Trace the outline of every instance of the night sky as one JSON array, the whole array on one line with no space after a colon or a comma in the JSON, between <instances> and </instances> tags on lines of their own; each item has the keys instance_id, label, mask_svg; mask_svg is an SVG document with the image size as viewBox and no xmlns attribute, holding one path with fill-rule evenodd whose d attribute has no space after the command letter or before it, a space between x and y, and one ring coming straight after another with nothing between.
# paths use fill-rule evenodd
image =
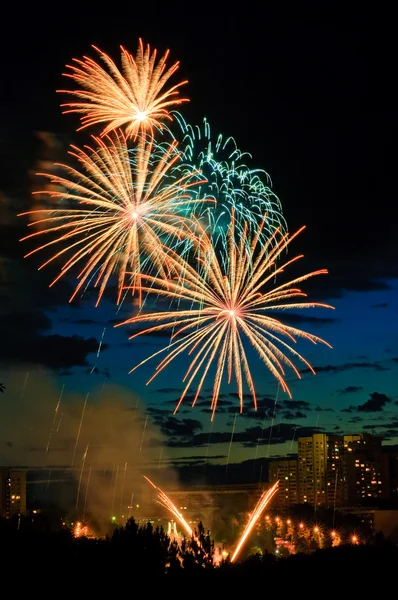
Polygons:
<instances>
[{"instance_id":1,"label":"night sky","mask_svg":"<svg viewBox=\"0 0 398 600\"><path fill-rule=\"evenodd\" d=\"M159 452L158 436L164 440L164 458L219 462L232 462L296 452L296 437L314 431L344 433L366 431L381 434L389 445L398 443L398 236L396 212L398 123L394 87L396 51L387 27L387 16L379 22L370 15L304 14L274 16L268 7L251 9L241 5L238 13L209 11L200 3L190 15L175 3L159 12L148 8L147 14L130 2L126 8L89 15L72 9L60 15L39 11L12 16L1 41L0 215L0 380L7 388L0 396L0 460L30 461L29 449L18 437L18 425L29 415L31 428L35 431L35 407L49 407L38 412L48 432L62 385L66 404L90 393L93 403L110 384L114 401L130 409L139 403L142 423L148 413L152 429L145 441L154 458ZM192 102L181 110L188 121L199 124L207 117L214 132L233 136L241 149L252 153L252 166L268 171L291 232L305 224L307 229L292 246L292 252L305 254L302 269L327 268L330 273L305 286L312 300L333 304L335 311L320 309L292 317L290 321L327 340L334 349L302 342L299 349L315 368L317 376L303 372L302 380L289 379L294 399L283 394L258 358L250 357L261 410L254 414L249 400L244 414L237 416L232 448L228 448L238 403L235 386L224 386L209 443L211 394L209 386L194 409L186 402L175 419L171 413L179 396L184 359L171 366L146 388L156 361L129 375L128 370L167 341L165 337L143 337L128 343L126 328L114 329L113 324L132 312L125 302L118 315L111 292L96 309L92 293L68 305L74 282L72 277L48 290L53 270L37 271L38 261L22 258L25 250L18 241L25 233L25 223L15 215L29 208L35 162L39 157L38 131L56 135L65 143L85 144L89 133L76 133L77 115L61 115L59 89L67 85L61 76L66 63L85 54L95 56L90 44L95 44L118 61L120 44L135 54L139 36L162 53L170 47L171 61L180 60L179 78L190 80L186 90ZM12 422L15 429L13 440L3 424ZM13 456L12 449L18 446L27 452ZM38 431L37 447L47 442ZM66 162L66 149L58 150ZM271 421L276 397L276 417Z\"/></svg>"}]
</instances>

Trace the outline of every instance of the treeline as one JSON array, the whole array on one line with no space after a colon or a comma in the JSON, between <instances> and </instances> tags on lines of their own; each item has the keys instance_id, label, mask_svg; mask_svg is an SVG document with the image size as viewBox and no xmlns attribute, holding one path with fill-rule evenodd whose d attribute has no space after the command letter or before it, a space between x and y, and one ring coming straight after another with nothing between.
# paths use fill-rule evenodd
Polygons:
<instances>
[{"instance_id":1,"label":"treeline","mask_svg":"<svg viewBox=\"0 0 398 600\"><path fill-rule=\"evenodd\" d=\"M398 564L398 547L378 536L370 544L355 546L350 545L319 550L309 555L301 554L279 559L274 554L266 552L252 556L241 562L231 564L228 558L219 564L214 564L214 544L200 523L195 539L184 540L180 546L168 536L161 527L155 527L150 523L141 526L131 518L125 526L116 528L112 535L103 539L75 538L71 530L65 528L57 532L38 532L28 528L18 528L18 523L13 520L0 522L1 568L6 578L12 576L14 581L44 585L77 586L90 582L94 585L112 585L115 590L124 589L124 585L132 585L140 579L151 583L158 578L171 581L186 577L212 581L231 582L236 578L249 577L252 585L270 577L280 581L283 576L287 586L291 576L300 576L301 581L322 573L330 573L332 568L334 574L352 581L366 573L365 569L377 570L378 578L385 568L386 575L394 564Z\"/></svg>"}]
</instances>

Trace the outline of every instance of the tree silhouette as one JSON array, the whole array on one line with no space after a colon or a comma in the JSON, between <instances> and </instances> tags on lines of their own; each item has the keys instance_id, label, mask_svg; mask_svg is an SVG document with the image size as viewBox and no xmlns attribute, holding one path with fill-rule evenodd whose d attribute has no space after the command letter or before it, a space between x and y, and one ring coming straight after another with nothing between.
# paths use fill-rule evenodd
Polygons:
<instances>
[{"instance_id":1,"label":"tree silhouette","mask_svg":"<svg viewBox=\"0 0 398 600\"><path fill-rule=\"evenodd\" d=\"M169 565L176 566L178 548L170 539L162 527L153 528L153 526L150 522L141 526L137 524L134 518L130 518L124 527L117 528L114 532L111 541L111 545L117 564L135 572L141 574L149 571L153 575L164 575Z\"/></svg>"},{"instance_id":2,"label":"tree silhouette","mask_svg":"<svg viewBox=\"0 0 398 600\"><path fill-rule=\"evenodd\" d=\"M210 531L206 533L202 522L199 522L197 532L195 529L194 536L190 539L184 539L181 545L181 553L184 570L188 571L214 568L213 558L214 556L214 542L210 537Z\"/></svg>"}]
</instances>

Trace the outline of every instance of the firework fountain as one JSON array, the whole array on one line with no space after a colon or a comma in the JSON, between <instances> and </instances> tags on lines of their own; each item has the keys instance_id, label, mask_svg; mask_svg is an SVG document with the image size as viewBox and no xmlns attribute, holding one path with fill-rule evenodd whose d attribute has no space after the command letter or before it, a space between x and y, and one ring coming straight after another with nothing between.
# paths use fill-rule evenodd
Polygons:
<instances>
[{"instance_id":1,"label":"firework fountain","mask_svg":"<svg viewBox=\"0 0 398 600\"><path fill-rule=\"evenodd\" d=\"M279 482L278 480L270 489L265 491L260 498L251 516L249 521L246 526L244 531L231 558L231 562L234 562L239 555L244 544L261 516L261 515L272 498L278 490Z\"/></svg>"},{"instance_id":2,"label":"firework fountain","mask_svg":"<svg viewBox=\"0 0 398 600\"><path fill-rule=\"evenodd\" d=\"M163 491L152 482L148 477L144 476L144 477L152 486L157 492L157 502L162 506L168 510L177 520L181 524L183 528L190 538L195 537L192 529L178 510L177 508Z\"/></svg>"}]
</instances>

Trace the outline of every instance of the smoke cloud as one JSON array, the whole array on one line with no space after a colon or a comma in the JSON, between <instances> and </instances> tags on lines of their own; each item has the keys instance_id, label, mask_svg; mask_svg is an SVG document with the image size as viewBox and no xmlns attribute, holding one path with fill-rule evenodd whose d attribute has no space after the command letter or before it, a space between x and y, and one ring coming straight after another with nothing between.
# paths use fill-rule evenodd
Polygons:
<instances>
[{"instance_id":1,"label":"smoke cloud","mask_svg":"<svg viewBox=\"0 0 398 600\"><path fill-rule=\"evenodd\" d=\"M147 518L153 514L154 491L142 475L148 475L160 486L166 485L167 489L176 488L178 484L176 472L170 467L163 467L166 456L165 437L152 421L144 403L127 389L104 382L85 394L75 393L59 386L54 378L45 371L39 372L35 366L32 371L16 372L10 377L4 378L7 387L0 404L0 465L28 469L28 498L43 502L47 501L78 515L91 515L97 520L109 520L113 517L116 522L124 522L128 517ZM155 438L160 443L155 448L148 443Z\"/></svg>"}]
</instances>

